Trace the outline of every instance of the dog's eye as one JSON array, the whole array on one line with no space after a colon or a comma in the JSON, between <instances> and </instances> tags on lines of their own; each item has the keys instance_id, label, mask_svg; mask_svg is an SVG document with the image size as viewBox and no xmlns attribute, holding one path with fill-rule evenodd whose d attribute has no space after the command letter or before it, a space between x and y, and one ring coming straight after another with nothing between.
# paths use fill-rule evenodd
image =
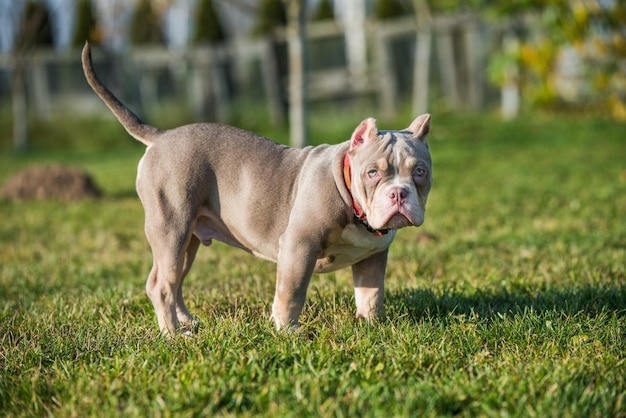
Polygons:
<instances>
[{"instance_id":1,"label":"dog's eye","mask_svg":"<svg viewBox=\"0 0 626 418\"><path fill-rule=\"evenodd\" d=\"M424 177L426 174L426 170L420 167L418 167L414 172L415 176L420 177Z\"/></svg>"},{"instance_id":2,"label":"dog's eye","mask_svg":"<svg viewBox=\"0 0 626 418\"><path fill-rule=\"evenodd\" d=\"M378 171L374 169L367 171L367 173L368 177L372 178L376 176L378 173Z\"/></svg>"}]
</instances>

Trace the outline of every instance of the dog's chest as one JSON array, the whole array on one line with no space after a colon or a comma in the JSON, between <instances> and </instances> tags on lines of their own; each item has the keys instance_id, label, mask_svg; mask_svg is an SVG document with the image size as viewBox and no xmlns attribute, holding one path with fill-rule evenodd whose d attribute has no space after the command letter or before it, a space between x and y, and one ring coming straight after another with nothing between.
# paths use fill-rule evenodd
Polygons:
<instances>
[{"instance_id":1,"label":"dog's chest","mask_svg":"<svg viewBox=\"0 0 626 418\"><path fill-rule=\"evenodd\" d=\"M331 241L316 263L315 272L320 273L329 272L350 266L372 255L380 252L388 248L395 236L395 231L391 231L387 234L382 236L378 236L367 231L362 227L355 225L349 225L343 229L339 237L333 241Z\"/></svg>"}]
</instances>

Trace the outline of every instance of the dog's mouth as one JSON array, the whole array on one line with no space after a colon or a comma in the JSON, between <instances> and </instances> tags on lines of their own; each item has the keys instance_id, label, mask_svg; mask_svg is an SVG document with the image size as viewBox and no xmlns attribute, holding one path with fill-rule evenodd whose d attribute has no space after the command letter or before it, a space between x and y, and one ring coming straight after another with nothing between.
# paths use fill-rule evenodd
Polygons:
<instances>
[{"instance_id":1,"label":"dog's mouth","mask_svg":"<svg viewBox=\"0 0 626 418\"><path fill-rule=\"evenodd\" d=\"M379 219L383 222L378 222L383 225L376 229L398 229L410 226L420 226L423 222L423 216L419 216L404 205L390 207ZM372 222L370 222L373 226Z\"/></svg>"},{"instance_id":2,"label":"dog's mouth","mask_svg":"<svg viewBox=\"0 0 626 418\"><path fill-rule=\"evenodd\" d=\"M400 213L396 213L396 214L391 216L391 217L385 224L384 230L385 229L399 229L407 226L412 225L412 222L404 215Z\"/></svg>"}]
</instances>

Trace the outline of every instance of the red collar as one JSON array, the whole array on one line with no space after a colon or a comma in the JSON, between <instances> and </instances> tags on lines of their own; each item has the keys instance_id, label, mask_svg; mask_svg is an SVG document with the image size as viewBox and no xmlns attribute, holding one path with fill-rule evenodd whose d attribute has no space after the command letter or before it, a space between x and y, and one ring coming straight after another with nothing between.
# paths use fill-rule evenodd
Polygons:
<instances>
[{"instance_id":1,"label":"red collar","mask_svg":"<svg viewBox=\"0 0 626 418\"><path fill-rule=\"evenodd\" d=\"M351 168L350 159L348 153L345 154L343 168L344 180L347 188L350 194L354 211L354 215L357 221L365 226L367 230L375 235L380 236L387 234L390 231L387 229L382 229L378 230L371 227L368 222L366 214L363 210L359 205L355 199L351 189Z\"/></svg>"}]
</instances>

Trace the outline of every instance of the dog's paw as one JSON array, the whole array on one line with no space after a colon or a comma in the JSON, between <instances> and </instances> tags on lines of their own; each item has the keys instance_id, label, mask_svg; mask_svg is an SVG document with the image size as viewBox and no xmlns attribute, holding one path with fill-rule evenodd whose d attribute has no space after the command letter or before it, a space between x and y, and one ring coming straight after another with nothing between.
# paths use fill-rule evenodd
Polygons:
<instances>
[{"instance_id":1,"label":"dog's paw","mask_svg":"<svg viewBox=\"0 0 626 418\"><path fill-rule=\"evenodd\" d=\"M281 321L275 317L273 318L275 326L275 327L277 331L288 332L286 333L297 332L300 328L300 327L299 323L295 322L295 323L291 321L287 322Z\"/></svg>"},{"instance_id":2,"label":"dog's paw","mask_svg":"<svg viewBox=\"0 0 626 418\"><path fill-rule=\"evenodd\" d=\"M200 322L197 318L193 318L192 320L185 324L181 324L181 325L178 330L180 334L181 335L185 337L193 337L196 335L194 334L198 332Z\"/></svg>"},{"instance_id":3,"label":"dog's paw","mask_svg":"<svg viewBox=\"0 0 626 418\"><path fill-rule=\"evenodd\" d=\"M191 322L188 327L194 332L197 332L199 328L200 322L198 318L193 318Z\"/></svg>"}]
</instances>

